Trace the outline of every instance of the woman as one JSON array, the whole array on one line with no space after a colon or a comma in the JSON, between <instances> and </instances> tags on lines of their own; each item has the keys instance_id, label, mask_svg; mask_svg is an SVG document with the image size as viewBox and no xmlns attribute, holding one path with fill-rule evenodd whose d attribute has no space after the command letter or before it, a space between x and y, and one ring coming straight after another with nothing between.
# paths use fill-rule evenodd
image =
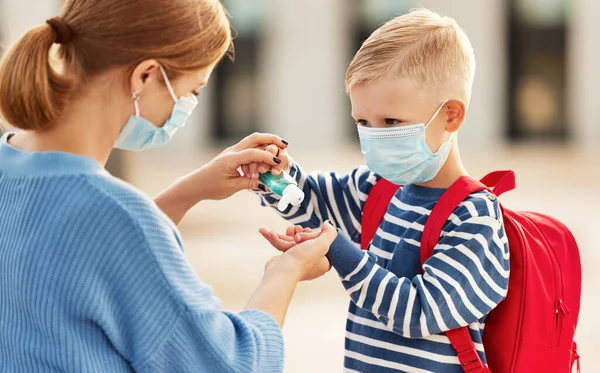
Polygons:
<instances>
[{"instance_id":1,"label":"woman","mask_svg":"<svg viewBox=\"0 0 600 373\"><path fill-rule=\"evenodd\" d=\"M217 0L69 0L60 16L28 31L5 55L0 66L0 112L6 121L23 131L3 137L0 151L0 372L281 372L283 352L281 326L296 283L320 276L330 268L324 256L336 233L328 224L320 237L271 260L265 267L265 276L243 312L236 314L223 312L208 286L199 281L183 254L182 240L175 226L191 206L204 199L222 199L242 189L259 187L256 180L239 177L236 169L260 163L276 167L281 161L263 148L271 145L284 149L288 143L273 135L254 135L233 146L198 171L178 181L154 201L107 174L103 168L113 147L137 151L166 144L196 106L195 93L206 84L216 63L228 52L232 41L226 12ZM59 62L50 64L49 54L56 49Z\"/></svg>"}]
</instances>

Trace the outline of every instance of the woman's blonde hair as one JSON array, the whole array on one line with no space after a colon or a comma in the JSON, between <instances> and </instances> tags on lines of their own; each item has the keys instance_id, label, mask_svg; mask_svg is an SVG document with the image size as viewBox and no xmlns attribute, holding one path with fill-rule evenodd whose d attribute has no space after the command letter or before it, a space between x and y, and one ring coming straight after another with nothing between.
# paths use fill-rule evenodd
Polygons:
<instances>
[{"instance_id":1,"label":"woman's blonde hair","mask_svg":"<svg viewBox=\"0 0 600 373\"><path fill-rule=\"evenodd\" d=\"M442 89L449 85L458 90L464 100L469 101L475 68L475 59L472 46L465 33L452 18L442 16L426 9L421 8L413 10L388 22L375 31L363 44L348 68L346 76L346 88L349 92L353 87L390 76L408 78L425 88Z\"/></svg>"},{"instance_id":2,"label":"woman's blonde hair","mask_svg":"<svg viewBox=\"0 0 600 373\"><path fill-rule=\"evenodd\" d=\"M92 77L110 68L122 66L131 69L146 59L157 59L169 73L169 78L175 78L181 73L206 68L216 63L233 47L228 15L219 0L68 0L63 9L61 16L29 30L6 52L0 64L0 113L6 121L16 127L26 130L43 130L51 127L62 115L73 93ZM53 67L50 51L55 43L59 43L57 53L61 66L60 70Z\"/></svg>"}]
</instances>

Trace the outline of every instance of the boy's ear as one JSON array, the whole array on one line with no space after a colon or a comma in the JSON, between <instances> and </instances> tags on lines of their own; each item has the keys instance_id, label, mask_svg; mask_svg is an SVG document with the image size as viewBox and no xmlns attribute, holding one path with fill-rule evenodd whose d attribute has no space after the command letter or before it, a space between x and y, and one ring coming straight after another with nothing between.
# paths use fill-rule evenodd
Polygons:
<instances>
[{"instance_id":1,"label":"boy's ear","mask_svg":"<svg viewBox=\"0 0 600 373\"><path fill-rule=\"evenodd\" d=\"M466 104L461 100L450 100L445 103L444 107L446 114L446 131L452 133L458 131L464 122L466 117Z\"/></svg>"}]
</instances>

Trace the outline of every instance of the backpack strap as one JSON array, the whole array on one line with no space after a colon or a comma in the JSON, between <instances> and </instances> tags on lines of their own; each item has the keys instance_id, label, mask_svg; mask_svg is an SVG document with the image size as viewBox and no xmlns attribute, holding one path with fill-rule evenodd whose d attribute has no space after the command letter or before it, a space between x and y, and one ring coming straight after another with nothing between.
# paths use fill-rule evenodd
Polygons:
<instances>
[{"instance_id":1,"label":"backpack strap","mask_svg":"<svg viewBox=\"0 0 600 373\"><path fill-rule=\"evenodd\" d=\"M465 176L456 181L441 197L435 205L426 222L421 240L420 253L421 267L432 255L433 251L439 240L444 225L450 216L459 205L471 194L478 191L485 190L487 186L476 180ZM467 326L460 328L446 331L446 334L457 353L459 361L465 373L484 373L489 371L481 359L475 347Z\"/></svg>"},{"instance_id":2,"label":"backpack strap","mask_svg":"<svg viewBox=\"0 0 600 373\"><path fill-rule=\"evenodd\" d=\"M578 354L577 347L577 343L573 340L571 354L572 354L571 365L571 372L572 370L573 366L576 362L577 369L576 373L581 373L580 359L580 355Z\"/></svg>"},{"instance_id":3,"label":"backpack strap","mask_svg":"<svg viewBox=\"0 0 600 373\"><path fill-rule=\"evenodd\" d=\"M456 181L442 196L434 207L425 225L421 241L420 254L421 266L431 257L441 235L443 227L454 210L471 194L486 189L498 195L516 188L516 180L514 171L497 171L487 175L480 181L465 176ZM459 328L447 331L446 333L453 347L457 351L458 357L464 371L468 373L473 372L490 373L489 369L481 360L476 350L467 326Z\"/></svg>"},{"instance_id":4,"label":"backpack strap","mask_svg":"<svg viewBox=\"0 0 600 373\"><path fill-rule=\"evenodd\" d=\"M496 171L489 174L482 178L481 182L491 190L494 195L499 196L503 194L516 188L516 176L514 170L504 170L500 171Z\"/></svg>"},{"instance_id":5,"label":"backpack strap","mask_svg":"<svg viewBox=\"0 0 600 373\"><path fill-rule=\"evenodd\" d=\"M482 361L475 347L467 326L456 329L449 330L445 333L449 339L453 347L457 352L459 361L465 373L492 373L489 369Z\"/></svg>"},{"instance_id":6,"label":"backpack strap","mask_svg":"<svg viewBox=\"0 0 600 373\"><path fill-rule=\"evenodd\" d=\"M469 177L461 177L443 194L436 204L431 212L425 225L421 241L420 254L421 267L432 255L433 251L439 240L444 225L450 216L459 205L472 193L486 189L486 186L476 180ZM446 334L457 353L459 361L465 372L477 372L481 373L486 372L486 366L481 360L479 355L475 347L467 327L460 328L447 331Z\"/></svg>"},{"instance_id":7,"label":"backpack strap","mask_svg":"<svg viewBox=\"0 0 600 373\"><path fill-rule=\"evenodd\" d=\"M463 176L447 189L435 205L426 222L421 240L420 253L421 267L428 258L432 256L433 251L438 242L442 232L443 227L452 213L470 194L487 189L487 186L472 178Z\"/></svg>"},{"instance_id":8,"label":"backpack strap","mask_svg":"<svg viewBox=\"0 0 600 373\"><path fill-rule=\"evenodd\" d=\"M385 179L381 178L373 187L368 196L363 209L361 235L361 249L366 250L374 237L380 224L384 217L392 198L400 187Z\"/></svg>"}]
</instances>

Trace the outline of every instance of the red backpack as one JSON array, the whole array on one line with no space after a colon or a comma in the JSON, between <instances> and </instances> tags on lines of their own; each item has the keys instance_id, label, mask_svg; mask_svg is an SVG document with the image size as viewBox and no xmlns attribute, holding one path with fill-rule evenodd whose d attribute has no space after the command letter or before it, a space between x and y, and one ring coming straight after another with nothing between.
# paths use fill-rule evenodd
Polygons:
<instances>
[{"instance_id":1,"label":"red backpack","mask_svg":"<svg viewBox=\"0 0 600 373\"><path fill-rule=\"evenodd\" d=\"M566 373L572 371L573 364L577 361L577 372L580 370L576 344L573 340L578 319L581 291L581 265L578 247L572 234L563 224L553 218L533 212L517 212L502 208L505 230L508 238L510 251L510 276L507 297L487 317L483 340L489 369L481 360L470 337L467 327L447 331L446 335L455 349L465 372L498 373ZM517 187L514 171L497 171L486 176L480 181L467 177L462 177L443 194L433 209L424 228L420 249L421 265L431 256L441 234L444 225L454 210L471 194L478 191L487 190L498 196ZM379 226L395 193L399 187L382 178L373 188L365 204L363 213L361 246L363 250L367 249Z\"/></svg>"}]
</instances>

